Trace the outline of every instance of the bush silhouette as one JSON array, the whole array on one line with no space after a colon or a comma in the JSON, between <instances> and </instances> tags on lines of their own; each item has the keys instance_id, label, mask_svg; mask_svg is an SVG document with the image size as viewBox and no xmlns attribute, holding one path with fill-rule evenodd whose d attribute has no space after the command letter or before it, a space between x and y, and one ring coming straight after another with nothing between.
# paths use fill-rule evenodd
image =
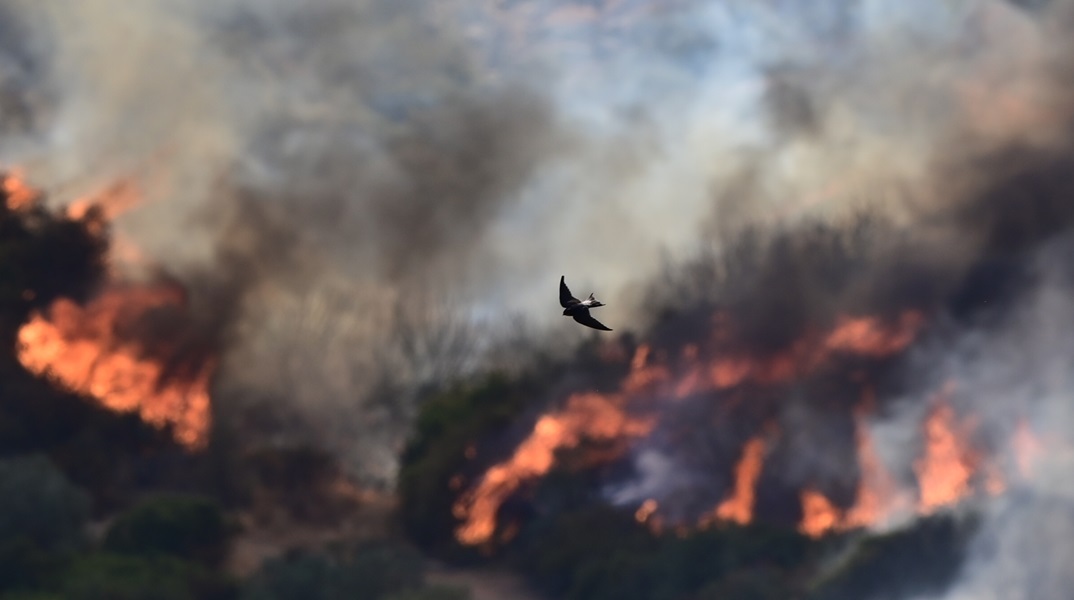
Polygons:
<instances>
[{"instance_id":1,"label":"bush silhouette","mask_svg":"<svg viewBox=\"0 0 1074 600\"><path fill-rule=\"evenodd\" d=\"M59 592L65 600L236 600L238 588L228 579L197 564L165 556L149 557L127 556L108 554L95 554L82 557L74 562L58 583Z\"/></svg>"},{"instance_id":2,"label":"bush silhouette","mask_svg":"<svg viewBox=\"0 0 1074 600\"><path fill-rule=\"evenodd\" d=\"M422 583L422 557L409 547L391 543L368 543L347 552L333 554L325 553L299 552L266 562L247 584L242 596L243 600L348 600L359 598L366 600L379 600L389 594L420 590Z\"/></svg>"},{"instance_id":3,"label":"bush silhouette","mask_svg":"<svg viewBox=\"0 0 1074 600\"><path fill-rule=\"evenodd\" d=\"M220 507L213 501L202 497L174 495L158 497L145 501L118 517L109 529L104 540L104 547L107 551L119 554L150 556L170 556L190 560L211 567L219 565L226 555L231 530Z\"/></svg>"},{"instance_id":4,"label":"bush silhouette","mask_svg":"<svg viewBox=\"0 0 1074 600\"><path fill-rule=\"evenodd\" d=\"M977 518L962 519L957 516L941 514L925 518L902 530L863 539L844 562L814 585L810 600L858 600L882 592L889 597L911 596L915 594L926 595L942 591L958 573L964 557L965 547L977 527Z\"/></svg>"},{"instance_id":5,"label":"bush silhouette","mask_svg":"<svg viewBox=\"0 0 1074 600\"><path fill-rule=\"evenodd\" d=\"M62 472L45 456L36 455L0 460L0 543L23 539L45 551L58 551L71 550L81 546L84 540L84 529L90 513L90 501L87 494L72 484Z\"/></svg>"}]
</instances>

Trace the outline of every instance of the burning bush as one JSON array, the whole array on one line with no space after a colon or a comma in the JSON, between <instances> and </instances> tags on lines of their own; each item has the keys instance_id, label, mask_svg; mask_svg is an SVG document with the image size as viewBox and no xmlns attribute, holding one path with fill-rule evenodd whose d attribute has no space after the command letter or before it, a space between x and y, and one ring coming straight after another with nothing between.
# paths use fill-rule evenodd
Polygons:
<instances>
[{"instance_id":1,"label":"burning bush","mask_svg":"<svg viewBox=\"0 0 1074 600\"><path fill-rule=\"evenodd\" d=\"M11 175L0 175L0 290L0 334L3 338L0 360L0 454L46 453L76 482L94 494L97 511L120 504L125 493L135 487L175 475L150 466L177 449L166 433L145 425L139 418L115 413L77 392L55 384L48 377L34 377L18 363L17 338L28 319L58 303L66 305L89 300L105 279L108 245L107 228L102 228L93 211L86 212L79 218L45 209L39 194Z\"/></svg>"},{"instance_id":2,"label":"burning bush","mask_svg":"<svg viewBox=\"0 0 1074 600\"><path fill-rule=\"evenodd\" d=\"M102 192L102 197L85 199L71 205L63 215L45 210L42 194L11 174L0 176L0 239L4 245L0 255L0 271L5 271L5 286L0 292L1 329L8 348L16 347L18 361L30 372L54 380L59 386L93 398L111 410L136 412L146 421L172 430L179 441L190 447L204 447L209 426L208 382L215 366L212 350L194 328L186 308L186 293L177 283L166 280L134 284L114 279L117 265L109 252L107 209L138 201L127 188Z\"/></svg>"},{"instance_id":3,"label":"burning bush","mask_svg":"<svg viewBox=\"0 0 1074 600\"><path fill-rule=\"evenodd\" d=\"M0 331L6 360L10 360L8 353L14 348L16 332L32 311L42 309L61 297L83 300L96 288L105 273L108 239L101 232L90 227L88 221L55 214L47 210L36 200L39 194L11 175L0 173L0 282Z\"/></svg>"},{"instance_id":4,"label":"burning bush","mask_svg":"<svg viewBox=\"0 0 1074 600\"><path fill-rule=\"evenodd\" d=\"M503 376L492 376L487 379L447 391L428 402L423 408L416 424L414 436L403 453L403 465L399 479L400 515L405 529L414 540L426 548L443 550L451 546L458 520L453 512L454 496L462 487L464 474L473 471L470 463L475 456L477 442L490 432L508 427L533 401L533 397L541 388L539 379L535 378L522 382L514 382Z\"/></svg>"}]
</instances>

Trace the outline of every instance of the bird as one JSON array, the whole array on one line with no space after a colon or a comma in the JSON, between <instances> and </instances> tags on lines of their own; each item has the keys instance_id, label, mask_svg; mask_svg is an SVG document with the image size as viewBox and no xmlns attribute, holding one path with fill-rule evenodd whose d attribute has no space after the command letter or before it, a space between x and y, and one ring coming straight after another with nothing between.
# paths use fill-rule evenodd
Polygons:
<instances>
[{"instance_id":1,"label":"bird","mask_svg":"<svg viewBox=\"0 0 1074 600\"><path fill-rule=\"evenodd\" d=\"M612 330L591 316L590 309L606 305L594 298L594 294L592 292L586 300L579 300L573 296L565 282L565 276L561 276L559 287L560 302L562 307L564 307L563 316L570 316L577 322L588 327L599 330L608 331Z\"/></svg>"}]
</instances>

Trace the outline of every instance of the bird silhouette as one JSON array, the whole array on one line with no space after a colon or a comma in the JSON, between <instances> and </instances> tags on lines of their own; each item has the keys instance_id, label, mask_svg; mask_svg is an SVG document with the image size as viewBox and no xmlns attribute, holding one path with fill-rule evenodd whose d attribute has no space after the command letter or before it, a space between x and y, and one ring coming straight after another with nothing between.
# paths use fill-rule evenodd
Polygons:
<instances>
[{"instance_id":1,"label":"bird silhouette","mask_svg":"<svg viewBox=\"0 0 1074 600\"><path fill-rule=\"evenodd\" d=\"M605 305L594 298L592 292L586 300L581 300L574 298L565 282L565 277L561 276L559 291L561 306L564 307L563 316L570 316L577 322L588 327L599 330L608 331L613 331L590 315L590 309Z\"/></svg>"}]
</instances>

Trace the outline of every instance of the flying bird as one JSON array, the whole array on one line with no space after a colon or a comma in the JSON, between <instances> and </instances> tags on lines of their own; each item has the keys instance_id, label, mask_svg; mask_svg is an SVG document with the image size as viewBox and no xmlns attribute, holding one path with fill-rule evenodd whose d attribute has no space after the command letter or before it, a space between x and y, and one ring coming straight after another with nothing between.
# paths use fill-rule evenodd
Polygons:
<instances>
[{"instance_id":1,"label":"flying bird","mask_svg":"<svg viewBox=\"0 0 1074 600\"><path fill-rule=\"evenodd\" d=\"M592 292L586 300L580 300L574 297L565 283L564 276L561 276L559 288L560 302L564 308L563 315L570 316L576 321L581 324L594 329L606 331L612 331L612 330L592 317L589 309L604 306L604 304L594 298Z\"/></svg>"}]
</instances>

